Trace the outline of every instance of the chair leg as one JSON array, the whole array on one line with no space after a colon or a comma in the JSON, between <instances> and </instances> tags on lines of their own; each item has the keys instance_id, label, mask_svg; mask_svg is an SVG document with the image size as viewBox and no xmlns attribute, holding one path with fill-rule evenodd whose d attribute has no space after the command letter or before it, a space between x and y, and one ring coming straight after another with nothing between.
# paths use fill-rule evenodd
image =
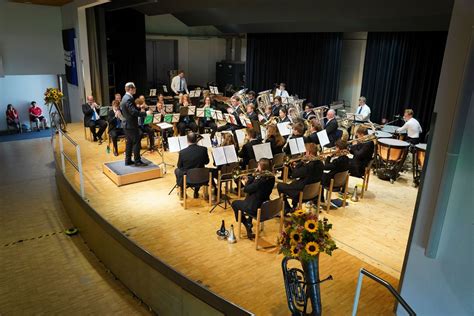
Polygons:
<instances>
[{"instance_id":1,"label":"chair leg","mask_svg":"<svg viewBox=\"0 0 474 316\"><path fill-rule=\"evenodd\" d=\"M240 179L238 179L237 192L238 198L242 197L241 196L241 183Z\"/></svg>"},{"instance_id":2,"label":"chair leg","mask_svg":"<svg viewBox=\"0 0 474 316\"><path fill-rule=\"evenodd\" d=\"M366 181L367 173L365 173L363 180L361 191L361 199L363 199L366 185Z\"/></svg>"},{"instance_id":3,"label":"chair leg","mask_svg":"<svg viewBox=\"0 0 474 316\"><path fill-rule=\"evenodd\" d=\"M283 182L286 183L287 183L288 179L288 168L286 165L283 169L283 176L282 174Z\"/></svg>"},{"instance_id":4,"label":"chair leg","mask_svg":"<svg viewBox=\"0 0 474 316\"><path fill-rule=\"evenodd\" d=\"M368 186L370 174L370 170L369 168L367 174L366 179L366 183L365 188L366 192L368 190Z\"/></svg>"},{"instance_id":5,"label":"chair leg","mask_svg":"<svg viewBox=\"0 0 474 316\"><path fill-rule=\"evenodd\" d=\"M241 238L241 224L242 212L240 209L238 212L238 237L240 241Z\"/></svg>"},{"instance_id":6,"label":"chair leg","mask_svg":"<svg viewBox=\"0 0 474 316\"><path fill-rule=\"evenodd\" d=\"M260 232L260 223L261 213L261 209L258 209L257 214L257 219L256 228L257 226L255 237L255 245L257 251L258 249L258 243Z\"/></svg>"},{"instance_id":7,"label":"chair leg","mask_svg":"<svg viewBox=\"0 0 474 316\"><path fill-rule=\"evenodd\" d=\"M330 185L327 196L326 203L326 211L329 212L331 204L331 200L333 187L334 179L331 179Z\"/></svg>"},{"instance_id":8,"label":"chair leg","mask_svg":"<svg viewBox=\"0 0 474 316\"><path fill-rule=\"evenodd\" d=\"M280 222L279 233L280 235L283 230L284 216L284 210L285 209L281 208L280 213Z\"/></svg>"},{"instance_id":9,"label":"chair leg","mask_svg":"<svg viewBox=\"0 0 474 316\"><path fill-rule=\"evenodd\" d=\"M319 189L318 197L317 200L318 198L317 203L317 214L319 215L320 206L321 202L322 187L320 184Z\"/></svg>"},{"instance_id":10,"label":"chair leg","mask_svg":"<svg viewBox=\"0 0 474 316\"><path fill-rule=\"evenodd\" d=\"M349 175L348 176L347 174L345 183L344 187L343 200L343 208L347 207L346 206L347 193L348 189Z\"/></svg>"},{"instance_id":11,"label":"chair leg","mask_svg":"<svg viewBox=\"0 0 474 316\"><path fill-rule=\"evenodd\" d=\"M186 189L187 187L186 174L185 176L184 174L183 179L183 204L185 210L187 207Z\"/></svg>"},{"instance_id":12,"label":"chair leg","mask_svg":"<svg viewBox=\"0 0 474 316\"><path fill-rule=\"evenodd\" d=\"M209 181L207 191L208 189L208 199L209 207L212 203L212 174L213 173L209 172Z\"/></svg>"}]
</instances>

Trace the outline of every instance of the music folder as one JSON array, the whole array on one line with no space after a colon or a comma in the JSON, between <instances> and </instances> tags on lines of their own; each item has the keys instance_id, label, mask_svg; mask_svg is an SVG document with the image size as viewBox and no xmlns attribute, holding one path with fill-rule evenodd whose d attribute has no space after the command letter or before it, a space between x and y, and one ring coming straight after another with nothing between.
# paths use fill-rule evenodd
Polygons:
<instances>
[{"instance_id":1,"label":"music folder","mask_svg":"<svg viewBox=\"0 0 474 316\"><path fill-rule=\"evenodd\" d=\"M197 108L196 111L196 115L198 118L202 118L205 117L205 109L203 108Z\"/></svg>"},{"instance_id":2,"label":"music folder","mask_svg":"<svg viewBox=\"0 0 474 316\"><path fill-rule=\"evenodd\" d=\"M303 137L300 137L296 138L292 138L288 140L290 148L291 154L294 155L295 155L307 152L306 151L306 149L304 143Z\"/></svg>"},{"instance_id":3,"label":"music folder","mask_svg":"<svg viewBox=\"0 0 474 316\"><path fill-rule=\"evenodd\" d=\"M279 123L278 122L277 127L279 131L282 136L287 136L291 134L291 130L290 123L288 122L282 122L284 123Z\"/></svg>"},{"instance_id":4,"label":"music folder","mask_svg":"<svg viewBox=\"0 0 474 316\"><path fill-rule=\"evenodd\" d=\"M174 105L172 104L166 104L164 105L165 109L165 112L168 113L173 113L174 109Z\"/></svg>"},{"instance_id":5,"label":"music folder","mask_svg":"<svg viewBox=\"0 0 474 316\"><path fill-rule=\"evenodd\" d=\"M162 130L172 128L173 126L173 125L166 122L163 122L155 124L162 129Z\"/></svg>"},{"instance_id":6,"label":"music folder","mask_svg":"<svg viewBox=\"0 0 474 316\"><path fill-rule=\"evenodd\" d=\"M169 152L178 152L188 147L187 136L178 136L176 137L170 137L168 138Z\"/></svg>"},{"instance_id":7,"label":"music folder","mask_svg":"<svg viewBox=\"0 0 474 316\"><path fill-rule=\"evenodd\" d=\"M198 145L203 146L207 148L212 148L212 145L210 135L211 134L207 133L205 134L201 134L199 135L203 138L202 139L198 141Z\"/></svg>"},{"instance_id":8,"label":"music folder","mask_svg":"<svg viewBox=\"0 0 474 316\"><path fill-rule=\"evenodd\" d=\"M158 113L159 114L154 114L153 117L153 124L155 124L160 123L162 118L162 114Z\"/></svg>"},{"instance_id":9,"label":"music folder","mask_svg":"<svg viewBox=\"0 0 474 316\"><path fill-rule=\"evenodd\" d=\"M212 150L214 161L216 165L217 166L238 162L238 159L236 151L234 145L229 145L227 146L217 147L213 147Z\"/></svg>"},{"instance_id":10,"label":"music folder","mask_svg":"<svg viewBox=\"0 0 474 316\"><path fill-rule=\"evenodd\" d=\"M168 123L175 123L179 122L180 114L178 113L174 113L170 114L165 114L164 121Z\"/></svg>"},{"instance_id":11,"label":"music folder","mask_svg":"<svg viewBox=\"0 0 474 316\"><path fill-rule=\"evenodd\" d=\"M154 116L152 115L147 115L144 120L143 124L146 125L147 125L153 122L153 120Z\"/></svg>"},{"instance_id":12,"label":"music folder","mask_svg":"<svg viewBox=\"0 0 474 316\"><path fill-rule=\"evenodd\" d=\"M235 135L236 133L237 140L239 147L242 147L244 144L245 143L246 131L245 129L238 129L236 130L235 131Z\"/></svg>"},{"instance_id":13,"label":"music folder","mask_svg":"<svg viewBox=\"0 0 474 316\"><path fill-rule=\"evenodd\" d=\"M101 117L108 116L108 113L111 107L109 106L101 106L99 109L99 116Z\"/></svg>"},{"instance_id":14,"label":"music folder","mask_svg":"<svg viewBox=\"0 0 474 316\"><path fill-rule=\"evenodd\" d=\"M317 132L317 136L319 140L320 146L323 147L331 142L329 140L328 138L327 131L323 129L324 130L320 130L322 131Z\"/></svg>"},{"instance_id":15,"label":"music folder","mask_svg":"<svg viewBox=\"0 0 474 316\"><path fill-rule=\"evenodd\" d=\"M273 155L271 149L271 144L269 143L261 143L263 144L259 144L252 146L254 151L255 159L257 162L261 159L264 158L269 159L273 159Z\"/></svg>"},{"instance_id":16,"label":"music folder","mask_svg":"<svg viewBox=\"0 0 474 316\"><path fill-rule=\"evenodd\" d=\"M364 115L360 114L352 113L346 113L346 117L348 120L359 121L363 121L364 119Z\"/></svg>"}]
</instances>

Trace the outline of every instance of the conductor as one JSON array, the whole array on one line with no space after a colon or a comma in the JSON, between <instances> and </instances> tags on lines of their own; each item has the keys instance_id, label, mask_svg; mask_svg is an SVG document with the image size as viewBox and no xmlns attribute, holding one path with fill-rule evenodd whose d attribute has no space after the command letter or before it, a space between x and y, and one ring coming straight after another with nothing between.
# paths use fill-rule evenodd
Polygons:
<instances>
[{"instance_id":1,"label":"conductor","mask_svg":"<svg viewBox=\"0 0 474 316\"><path fill-rule=\"evenodd\" d=\"M124 132L126 137L126 150L125 165L127 166L131 165L140 166L146 166L147 164L142 161L140 155L140 139L141 141L138 122L139 117L146 117L145 107L137 108L135 104L133 94L136 94L136 88L133 82L128 82L125 86L126 93L123 97L120 106L125 122ZM132 162L132 152L133 151L134 159Z\"/></svg>"}]
</instances>

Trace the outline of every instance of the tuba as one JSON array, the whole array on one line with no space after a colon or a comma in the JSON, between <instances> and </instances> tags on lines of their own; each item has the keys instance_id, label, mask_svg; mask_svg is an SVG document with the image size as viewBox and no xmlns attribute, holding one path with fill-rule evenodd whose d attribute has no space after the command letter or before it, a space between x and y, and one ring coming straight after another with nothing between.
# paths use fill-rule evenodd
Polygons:
<instances>
[{"instance_id":1,"label":"tuba","mask_svg":"<svg viewBox=\"0 0 474 316\"><path fill-rule=\"evenodd\" d=\"M257 108L259 112L263 115L264 115L265 109L267 106L271 106L271 101L270 97L271 93L271 90L267 90L259 93L257 97Z\"/></svg>"}]
</instances>

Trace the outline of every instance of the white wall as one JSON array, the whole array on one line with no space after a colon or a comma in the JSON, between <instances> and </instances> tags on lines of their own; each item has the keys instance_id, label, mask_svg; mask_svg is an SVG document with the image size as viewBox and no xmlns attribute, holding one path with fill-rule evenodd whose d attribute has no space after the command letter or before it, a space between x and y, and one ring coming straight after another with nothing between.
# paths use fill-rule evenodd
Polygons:
<instances>
[{"instance_id":1,"label":"white wall","mask_svg":"<svg viewBox=\"0 0 474 316\"><path fill-rule=\"evenodd\" d=\"M198 37L176 36L154 35L148 34L146 39L159 39L178 40L178 68L185 71L188 85L195 84L204 85L209 81L215 81L215 76L216 62L223 60L225 57L225 39L214 37Z\"/></svg>"},{"instance_id":2,"label":"white wall","mask_svg":"<svg viewBox=\"0 0 474 316\"><path fill-rule=\"evenodd\" d=\"M21 121L29 126L30 126L28 112L29 106L31 101L36 101L38 106L42 108L44 116L49 120L48 114L48 109L43 100L45 89L52 87L58 87L56 75L20 75L16 76L7 76L3 78L0 78L0 104L2 105L0 110L0 130L4 130L7 128L6 123L5 112L7 104L12 104L17 110L20 116Z\"/></svg>"},{"instance_id":3,"label":"white wall","mask_svg":"<svg viewBox=\"0 0 474 316\"><path fill-rule=\"evenodd\" d=\"M356 33L344 33L342 52L339 91L338 99L348 101L351 106L351 112L356 110L361 91L364 64L367 38L367 32L358 32ZM368 104L370 104L370 100L367 100Z\"/></svg>"}]
</instances>

